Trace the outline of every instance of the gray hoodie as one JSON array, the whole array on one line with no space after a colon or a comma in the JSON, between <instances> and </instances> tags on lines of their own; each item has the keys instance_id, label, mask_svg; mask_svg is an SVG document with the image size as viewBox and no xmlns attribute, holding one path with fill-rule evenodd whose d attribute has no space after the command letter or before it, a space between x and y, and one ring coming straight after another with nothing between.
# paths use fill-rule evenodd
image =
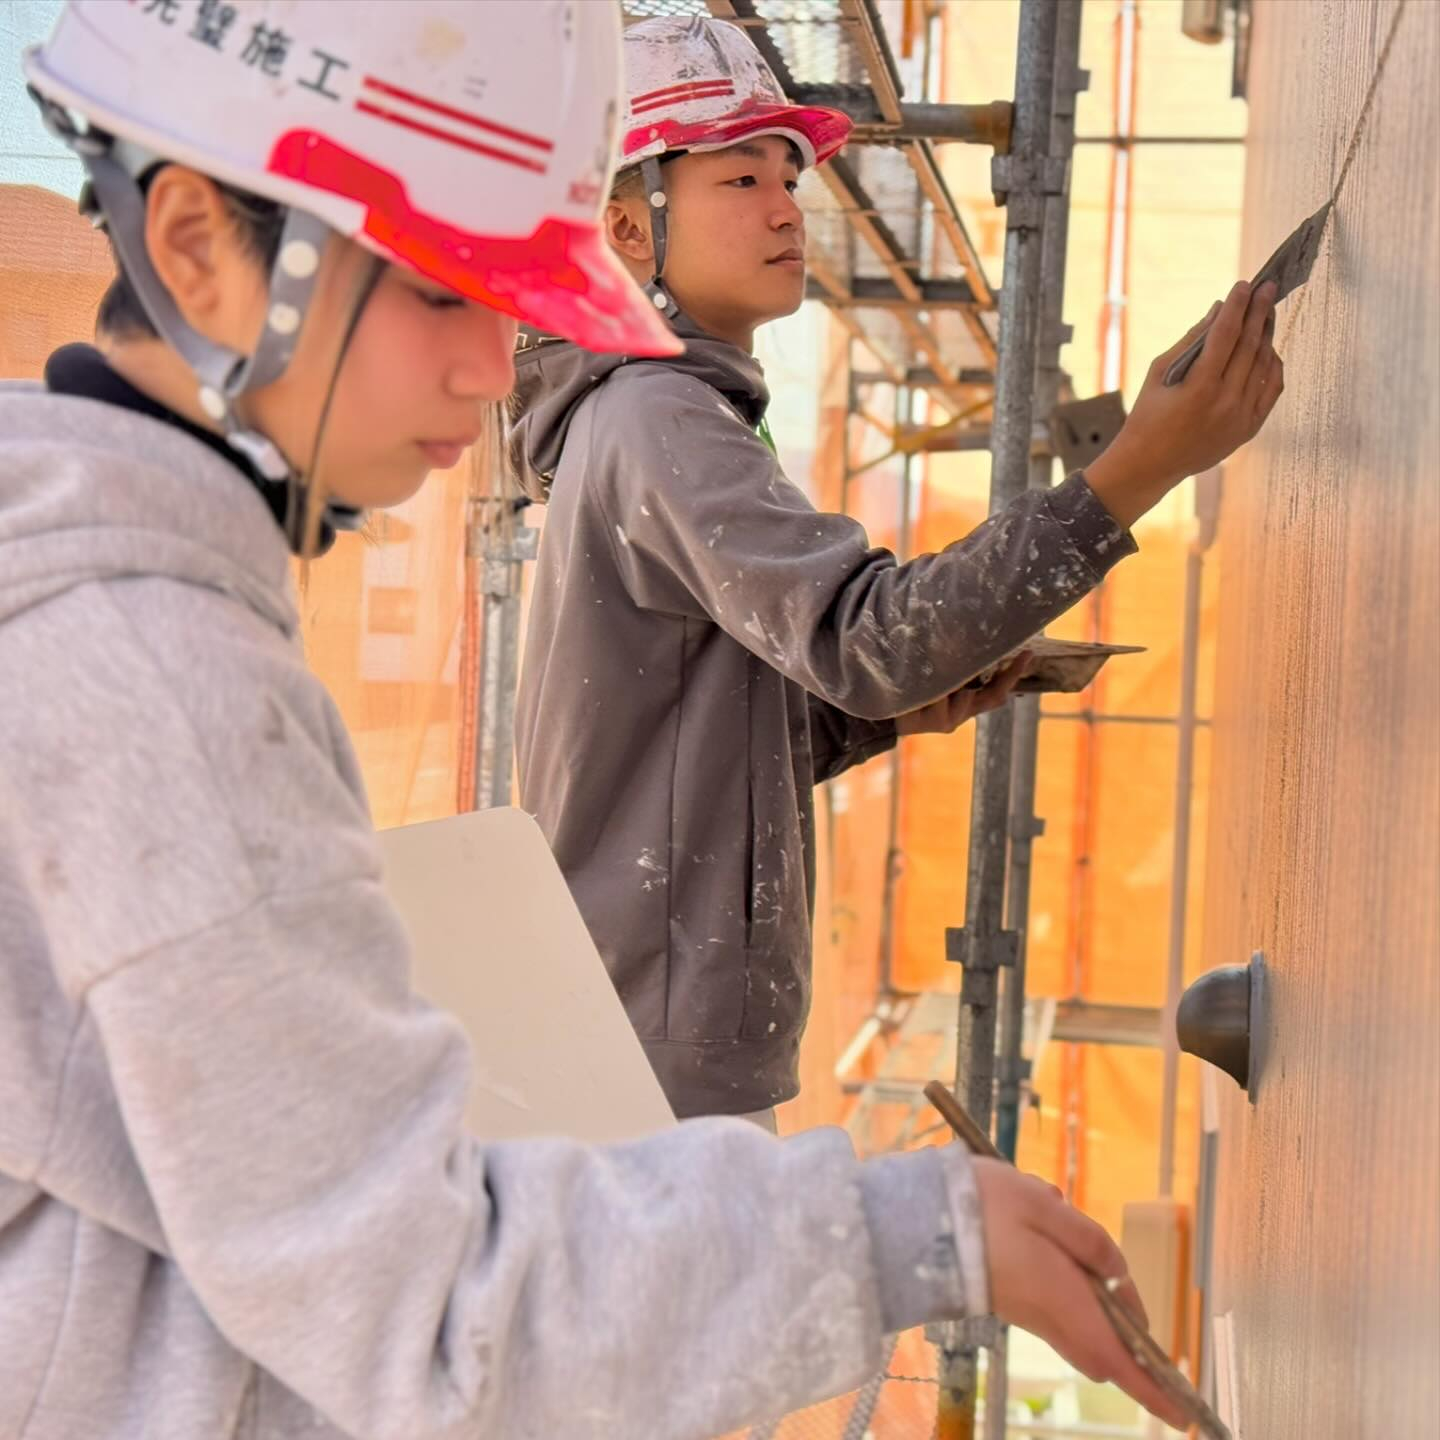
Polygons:
<instances>
[{"instance_id":1,"label":"gray hoodie","mask_svg":"<svg viewBox=\"0 0 1440 1440\"><path fill-rule=\"evenodd\" d=\"M680 1116L761 1110L797 1093L797 1053L809 1006L815 869L812 787L895 743L893 718L953 692L1073 605L1133 546L1078 474L1049 493L1032 493L945 551L900 565L847 516L817 512L754 432L769 398L758 362L735 347L702 334L681 317L688 352L673 360L627 363L554 341L519 355L512 445L531 494L548 497L519 695L517 734L521 800L546 832L672 1106Z\"/></svg>"},{"instance_id":2,"label":"gray hoodie","mask_svg":"<svg viewBox=\"0 0 1440 1440\"><path fill-rule=\"evenodd\" d=\"M985 1308L985 1266L972 1169L952 1148L859 1163L838 1130L778 1142L739 1121L695 1122L642 1142L595 1149L559 1140L488 1144L462 1130L470 1056L459 1026L409 992L407 939L385 894L359 773L335 707L301 660L286 544L263 500L226 458L167 423L111 405L11 384L0 389L0 1437L41 1440L293 1440L297 1437L696 1440L856 1385L880 1364L884 1331ZM475 916L481 963L524 963L484 953L484 915Z\"/></svg>"}]
</instances>

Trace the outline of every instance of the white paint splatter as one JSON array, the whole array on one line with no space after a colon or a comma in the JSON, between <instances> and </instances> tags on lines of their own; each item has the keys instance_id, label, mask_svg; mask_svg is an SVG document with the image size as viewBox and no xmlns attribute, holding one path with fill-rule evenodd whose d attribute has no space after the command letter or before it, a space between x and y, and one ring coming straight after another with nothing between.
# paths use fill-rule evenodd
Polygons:
<instances>
[{"instance_id":1,"label":"white paint splatter","mask_svg":"<svg viewBox=\"0 0 1440 1440\"><path fill-rule=\"evenodd\" d=\"M752 616L743 628L746 633L751 635L769 648L772 658L777 665L784 665L786 658L784 651L777 637L765 627L757 612L752 612Z\"/></svg>"},{"instance_id":2,"label":"white paint splatter","mask_svg":"<svg viewBox=\"0 0 1440 1440\"><path fill-rule=\"evenodd\" d=\"M648 892L659 886L668 885L668 874L664 866L660 863L654 850L644 847L636 861L637 866L650 873L653 877L642 882L642 890Z\"/></svg>"}]
</instances>

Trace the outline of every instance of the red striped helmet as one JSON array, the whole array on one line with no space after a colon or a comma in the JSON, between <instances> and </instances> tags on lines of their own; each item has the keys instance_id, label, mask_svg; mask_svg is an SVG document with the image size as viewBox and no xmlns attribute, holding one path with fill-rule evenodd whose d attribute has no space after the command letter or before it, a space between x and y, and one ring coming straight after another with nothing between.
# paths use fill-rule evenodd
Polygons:
<instances>
[{"instance_id":1,"label":"red striped helmet","mask_svg":"<svg viewBox=\"0 0 1440 1440\"><path fill-rule=\"evenodd\" d=\"M595 350L662 356L682 348L605 244L600 222L611 176L620 72L620 13L614 0L370 0L68 0L49 39L26 56L26 78L46 102L86 122L73 144L104 143L136 179L147 166L169 159L311 215L342 235L465 296Z\"/></svg>"},{"instance_id":2,"label":"red striped helmet","mask_svg":"<svg viewBox=\"0 0 1440 1440\"><path fill-rule=\"evenodd\" d=\"M806 167L825 162L842 147L853 125L847 116L835 110L790 104L762 56L737 27L715 19L697 18L657 18L631 26L624 35L626 99L621 138L621 169L668 152L719 150L756 135L779 135L795 143Z\"/></svg>"}]
</instances>

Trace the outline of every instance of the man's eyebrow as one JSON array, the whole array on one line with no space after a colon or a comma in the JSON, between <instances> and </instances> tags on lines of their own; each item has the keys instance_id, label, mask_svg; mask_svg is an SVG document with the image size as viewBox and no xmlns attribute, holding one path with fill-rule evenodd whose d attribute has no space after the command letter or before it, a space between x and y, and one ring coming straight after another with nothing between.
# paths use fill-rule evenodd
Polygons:
<instances>
[{"instance_id":1,"label":"man's eyebrow","mask_svg":"<svg viewBox=\"0 0 1440 1440\"><path fill-rule=\"evenodd\" d=\"M768 157L764 147L753 142L741 141L727 148L725 153L736 154L749 158L762 160ZM793 142L787 144L786 162L798 170L802 168L800 158Z\"/></svg>"}]
</instances>

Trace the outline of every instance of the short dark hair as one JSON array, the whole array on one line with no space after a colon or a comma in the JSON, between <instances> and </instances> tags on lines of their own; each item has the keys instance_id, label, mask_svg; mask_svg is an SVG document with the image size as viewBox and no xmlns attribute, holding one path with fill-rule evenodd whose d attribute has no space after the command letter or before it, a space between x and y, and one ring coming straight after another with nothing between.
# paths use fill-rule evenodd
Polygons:
<instances>
[{"instance_id":1,"label":"short dark hair","mask_svg":"<svg viewBox=\"0 0 1440 1440\"><path fill-rule=\"evenodd\" d=\"M625 201L640 196L643 192L643 179L640 166L634 165L616 173L612 182L609 198L613 201Z\"/></svg>"},{"instance_id":2,"label":"short dark hair","mask_svg":"<svg viewBox=\"0 0 1440 1440\"><path fill-rule=\"evenodd\" d=\"M214 181L246 252L268 272L277 255L286 213L285 207L279 203L218 181ZM96 321L98 331L115 339L158 338L157 332L136 291L111 240L111 247L117 273L101 300ZM148 193L149 185L164 166L156 165L140 179L141 193Z\"/></svg>"}]
</instances>

